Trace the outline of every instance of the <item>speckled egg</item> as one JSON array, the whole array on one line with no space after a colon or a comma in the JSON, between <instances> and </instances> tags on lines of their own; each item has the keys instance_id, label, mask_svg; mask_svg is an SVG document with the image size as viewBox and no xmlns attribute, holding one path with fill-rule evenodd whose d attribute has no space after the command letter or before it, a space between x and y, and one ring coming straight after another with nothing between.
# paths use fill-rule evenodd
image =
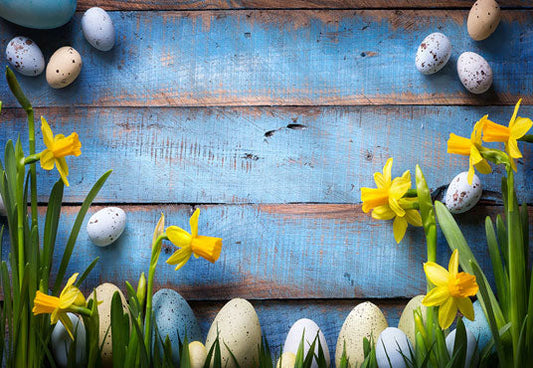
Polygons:
<instances>
[{"instance_id":1,"label":"speckled egg","mask_svg":"<svg viewBox=\"0 0 533 368\"><path fill-rule=\"evenodd\" d=\"M467 23L467 30L472 39L479 41L486 39L495 31L500 21L500 8L497 2L493 0L478 0L473 5L469 13Z\"/></svg>"},{"instance_id":2,"label":"speckled egg","mask_svg":"<svg viewBox=\"0 0 533 368\"><path fill-rule=\"evenodd\" d=\"M3 201L3 199L1 195L0 196L0 216L4 216L3 217L7 216L7 210Z\"/></svg>"},{"instance_id":3,"label":"speckled egg","mask_svg":"<svg viewBox=\"0 0 533 368\"><path fill-rule=\"evenodd\" d=\"M102 247L108 246L119 238L125 229L126 223L126 214L121 208L115 207L107 207L97 212L91 216L87 225L87 232L90 239L95 245Z\"/></svg>"},{"instance_id":4,"label":"speckled egg","mask_svg":"<svg viewBox=\"0 0 533 368\"><path fill-rule=\"evenodd\" d=\"M364 361L363 339L366 338L370 340L372 338L376 341L380 334L388 325L385 317L382 312L377 306L370 302L365 302L356 306L347 317L340 331L337 343L335 356L336 366L339 366L345 346L346 351L346 355L350 363L351 367L359 365Z\"/></svg>"},{"instance_id":5,"label":"speckled egg","mask_svg":"<svg viewBox=\"0 0 533 368\"><path fill-rule=\"evenodd\" d=\"M419 72L426 75L434 74L443 68L446 64L451 56L452 46L450 41L446 35L437 32L429 35L423 40L419 46L416 54L415 65Z\"/></svg>"},{"instance_id":6,"label":"speckled egg","mask_svg":"<svg viewBox=\"0 0 533 368\"><path fill-rule=\"evenodd\" d=\"M207 357L207 351L205 347L200 341L194 341L189 344L190 367L191 368L203 368Z\"/></svg>"},{"instance_id":7,"label":"speckled egg","mask_svg":"<svg viewBox=\"0 0 533 368\"><path fill-rule=\"evenodd\" d=\"M324 356L328 366L330 365L330 360L329 349L326 340L322 331L316 323L309 319L304 318L295 322L290 329L286 338L285 343L283 348L283 352L291 352L295 355L297 353L303 336L304 340L304 355L307 355L311 344L315 341L317 334L324 353ZM311 367L318 368L318 364L315 357ZM315 349L315 354L318 354L318 342L316 342Z\"/></svg>"},{"instance_id":8,"label":"speckled egg","mask_svg":"<svg viewBox=\"0 0 533 368\"><path fill-rule=\"evenodd\" d=\"M476 348L477 343L475 337L472 332L465 328L466 332L467 342L467 347L465 363L464 368L477 367L477 363L479 356L479 350L480 349ZM446 346L449 354L452 356L455 342L456 331L454 328L446 338Z\"/></svg>"},{"instance_id":9,"label":"speckled egg","mask_svg":"<svg viewBox=\"0 0 533 368\"><path fill-rule=\"evenodd\" d=\"M37 44L29 38L21 36L18 36L10 40L6 48L6 58L10 65L19 73L26 76L38 76L43 72L45 64L43 55Z\"/></svg>"},{"instance_id":10,"label":"speckled egg","mask_svg":"<svg viewBox=\"0 0 533 368\"><path fill-rule=\"evenodd\" d=\"M81 20L82 30L85 38L92 46L101 51L108 51L113 48L115 41L115 31L112 20L106 11L98 7L92 7L85 12Z\"/></svg>"},{"instance_id":11,"label":"speckled egg","mask_svg":"<svg viewBox=\"0 0 533 368\"><path fill-rule=\"evenodd\" d=\"M427 309L422 303L424 295L419 295L412 298L408 303L404 309L402 313L399 321L398 328L404 332L413 345L416 342L415 337L415 327L414 312L419 309L421 313L423 321L425 321Z\"/></svg>"},{"instance_id":12,"label":"speckled egg","mask_svg":"<svg viewBox=\"0 0 533 368\"><path fill-rule=\"evenodd\" d=\"M112 332L110 328L111 322L111 305L113 296L115 292L118 292L122 301L123 309L124 313L129 313L125 297L121 291L116 285L109 283L104 283L95 288L95 289L88 299L94 299L95 293L97 300L102 303L98 305L99 321L99 346L102 346L101 356L102 360L102 364L104 368L112 368Z\"/></svg>"},{"instance_id":13,"label":"speckled egg","mask_svg":"<svg viewBox=\"0 0 533 368\"><path fill-rule=\"evenodd\" d=\"M473 322L468 319L463 319L464 324L467 329L473 334L477 341L478 345L479 351L483 351L483 350L489 343L491 341L492 335L489 324L484 313L479 300L473 303L474 308L475 318Z\"/></svg>"},{"instance_id":14,"label":"speckled egg","mask_svg":"<svg viewBox=\"0 0 533 368\"><path fill-rule=\"evenodd\" d=\"M55 363L61 368L66 368L68 365L68 356L72 344L75 343L75 361L77 366L84 366L86 363L86 331L82 320L72 313L68 313L68 316L72 322L75 341L72 341L67 331L61 321L60 321L55 325L51 335L50 344Z\"/></svg>"},{"instance_id":15,"label":"speckled egg","mask_svg":"<svg viewBox=\"0 0 533 368\"><path fill-rule=\"evenodd\" d=\"M261 329L258 317L252 305L246 300L237 298L230 301L220 310L213 322L207 336L206 343L206 349L209 351L216 340L218 331L221 349L222 365L228 368L236 368L234 361L229 352L228 347L235 357L240 367L256 367L259 362L259 348L261 345Z\"/></svg>"},{"instance_id":16,"label":"speckled egg","mask_svg":"<svg viewBox=\"0 0 533 368\"><path fill-rule=\"evenodd\" d=\"M463 213L473 208L479 201L482 195L482 188L480 180L478 176L475 173L472 180L472 185L468 185L468 172L462 172L455 177L450 183L447 190L445 198L446 206L451 213L456 214Z\"/></svg>"},{"instance_id":17,"label":"speckled egg","mask_svg":"<svg viewBox=\"0 0 533 368\"><path fill-rule=\"evenodd\" d=\"M154 342L159 344L159 352L163 352L161 340L164 342L168 335L172 349L172 356L176 365L179 361L179 342L184 341L186 337L191 341L202 339L200 328L197 320L191 308L184 298L178 293L171 289L162 289L154 294L152 302L153 308L153 317L161 339L154 337Z\"/></svg>"},{"instance_id":18,"label":"speckled egg","mask_svg":"<svg viewBox=\"0 0 533 368\"><path fill-rule=\"evenodd\" d=\"M82 65L82 60L80 55L73 47L65 46L57 50L51 57L46 68L46 80L51 87L56 89L63 88L71 84L77 78L81 71Z\"/></svg>"},{"instance_id":19,"label":"speckled egg","mask_svg":"<svg viewBox=\"0 0 533 368\"><path fill-rule=\"evenodd\" d=\"M473 52L464 52L459 57L457 63L457 72L463 86L470 92L476 94L481 94L487 91L493 83L493 73L491 68L487 61L481 56Z\"/></svg>"},{"instance_id":20,"label":"speckled egg","mask_svg":"<svg viewBox=\"0 0 533 368\"><path fill-rule=\"evenodd\" d=\"M295 366L296 360L296 356L294 353L288 352L284 352L278 360L276 364L276 368L294 368Z\"/></svg>"},{"instance_id":21,"label":"speckled egg","mask_svg":"<svg viewBox=\"0 0 533 368\"><path fill-rule=\"evenodd\" d=\"M376 344L376 360L379 368L405 368L406 365L404 357L414 362L414 350L406 334L398 328L388 327L380 334Z\"/></svg>"}]
</instances>

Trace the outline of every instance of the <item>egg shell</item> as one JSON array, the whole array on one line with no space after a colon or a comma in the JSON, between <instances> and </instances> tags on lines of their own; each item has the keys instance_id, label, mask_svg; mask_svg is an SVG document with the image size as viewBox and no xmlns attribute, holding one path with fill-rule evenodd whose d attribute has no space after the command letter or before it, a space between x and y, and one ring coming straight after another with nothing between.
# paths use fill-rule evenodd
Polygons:
<instances>
[{"instance_id":1,"label":"egg shell","mask_svg":"<svg viewBox=\"0 0 533 368\"><path fill-rule=\"evenodd\" d=\"M63 88L71 84L77 78L81 71L82 65L82 60L80 54L73 48L69 46L65 46L58 49L51 57L46 68L46 80L51 87L56 89Z\"/></svg>"},{"instance_id":2,"label":"egg shell","mask_svg":"<svg viewBox=\"0 0 533 368\"><path fill-rule=\"evenodd\" d=\"M479 201L482 195L482 186L479 178L475 173L472 180L472 185L468 185L468 172L461 172L451 181L446 192L445 199L446 206L451 213L456 214L463 213L473 208Z\"/></svg>"},{"instance_id":3,"label":"egg shell","mask_svg":"<svg viewBox=\"0 0 533 368\"><path fill-rule=\"evenodd\" d=\"M194 341L189 344L190 367L191 368L203 368L207 357L207 351L205 347L200 341Z\"/></svg>"},{"instance_id":4,"label":"egg shell","mask_svg":"<svg viewBox=\"0 0 533 368\"><path fill-rule=\"evenodd\" d=\"M434 74L443 68L446 64L451 56L452 46L450 41L446 35L438 32L429 35L423 40L419 46L416 54L415 65L419 72L426 75Z\"/></svg>"},{"instance_id":5,"label":"egg shell","mask_svg":"<svg viewBox=\"0 0 533 368\"><path fill-rule=\"evenodd\" d=\"M38 45L32 40L26 37L18 36L12 39L8 44L6 48L6 58L10 65L19 73L26 76L38 76L43 72L45 65L44 57Z\"/></svg>"},{"instance_id":6,"label":"egg shell","mask_svg":"<svg viewBox=\"0 0 533 368\"><path fill-rule=\"evenodd\" d=\"M202 339L200 328L197 320L191 308L184 298L178 293L171 289L161 289L155 293L152 300L153 312L153 317L163 343L168 335L172 349L172 356L176 365L179 361L179 349L180 341L184 341L186 337L190 341L198 340ZM160 339L154 336L154 343L159 344L159 351L163 353L163 347Z\"/></svg>"},{"instance_id":7,"label":"egg shell","mask_svg":"<svg viewBox=\"0 0 533 368\"><path fill-rule=\"evenodd\" d=\"M3 217L7 216L7 210L3 201L3 199L1 195L0 196L0 216L4 216Z\"/></svg>"},{"instance_id":8,"label":"egg shell","mask_svg":"<svg viewBox=\"0 0 533 368\"><path fill-rule=\"evenodd\" d=\"M87 232L90 239L95 245L102 247L108 246L119 238L125 229L126 223L126 214L121 208L115 207L108 207L103 209L102 209L91 216L87 225Z\"/></svg>"},{"instance_id":9,"label":"egg shell","mask_svg":"<svg viewBox=\"0 0 533 368\"><path fill-rule=\"evenodd\" d=\"M463 86L470 92L476 94L481 94L487 91L493 83L493 73L491 68L487 61L481 56L473 52L464 52L459 57L457 63L457 72Z\"/></svg>"},{"instance_id":10,"label":"egg shell","mask_svg":"<svg viewBox=\"0 0 533 368\"><path fill-rule=\"evenodd\" d=\"M364 360L363 338L371 339L375 342L383 330L388 327L386 319L382 312L377 306L370 302L365 302L356 306L347 317L340 331L337 343L335 356L336 366L339 366L345 346L346 350L346 355L352 367L360 365Z\"/></svg>"},{"instance_id":11,"label":"egg shell","mask_svg":"<svg viewBox=\"0 0 533 368\"><path fill-rule=\"evenodd\" d=\"M236 298L228 302L220 311L215 318L208 333L206 341L206 349L209 351L216 340L218 331L220 341L222 362L222 366L229 368L237 368L226 346L229 348L235 357L240 367L256 367L259 362L259 348L261 345L261 329L258 317L253 307L247 300Z\"/></svg>"},{"instance_id":12,"label":"egg shell","mask_svg":"<svg viewBox=\"0 0 533 368\"><path fill-rule=\"evenodd\" d=\"M294 353L288 352L284 352L278 360L276 364L276 368L294 368L296 361L296 356Z\"/></svg>"},{"instance_id":13,"label":"egg shell","mask_svg":"<svg viewBox=\"0 0 533 368\"><path fill-rule=\"evenodd\" d=\"M329 349L323 333L317 324L313 321L307 318L303 318L295 322L290 329L286 338L285 343L283 348L283 352L290 352L294 354L297 354L303 336L304 338L304 357L308 352L310 347L313 343L318 335L324 354L327 365L329 368L330 360ZM313 368L318 368L318 364L315 357L311 366ZM315 349L315 354L318 354L318 342L316 342Z\"/></svg>"},{"instance_id":14,"label":"egg shell","mask_svg":"<svg viewBox=\"0 0 533 368\"><path fill-rule=\"evenodd\" d=\"M475 317L474 321L470 321L469 319L465 318L463 320L465 327L473 334L477 341L478 345L479 351L483 351L484 348L488 345L492 338L492 334L488 322L484 313L481 305L478 300L473 303L474 309Z\"/></svg>"},{"instance_id":15,"label":"egg shell","mask_svg":"<svg viewBox=\"0 0 533 368\"><path fill-rule=\"evenodd\" d=\"M501 18L500 7L496 1L492 0L478 0L473 5L469 13L467 23L467 30L472 39L479 41L486 39L496 30Z\"/></svg>"},{"instance_id":16,"label":"egg shell","mask_svg":"<svg viewBox=\"0 0 533 368\"><path fill-rule=\"evenodd\" d=\"M50 345L55 362L59 368L66 368L68 365L68 354L73 343L67 331L60 320L54 327L50 340ZM74 328L73 332L75 339L75 361L77 366L84 366L86 363L86 331L82 320L72 313L67 314Z\"/></svg>"},{"instance_id":17,"label":"egg shell","mask_svg":"<svg viewBox=\"0 0 533 368\"><path fill-rule=\"evenodd\" d=\"M116 285L109 283L105 283L96 287L89 297L89 299L94 299L95 292L97 300L102 303L98 305L99 323L99 346L102 346L101 355L102 361L102 365L104 368L108 368L112 367L112 332L110 327L111 323L111 304L114 293L118 292L122 301L123 309L124 312L129 314L125 297L121 291Z\"/></svg>"},{"instance_id":18,"label":"egg shell","mask_svg":"<svg viewBox=\"0 0 533 368\"><path fill-rule=\"evenodd\" d=\"M464 367L467 368L473 367L477 367L477 363L479 356L479 350L480 349L476 348L477 342L472 332L465 328L467 340L467 347L465 363ZM449 354L452 356L455 342L456 330L455 328L446 338L446 346Z\"/></svg>"},{"instance_id":19,"label":"egg shell","mask_svg":"<svg viewBox=\"0 0 533 368\"><path fill-rule=\"evenodd\" d=\"M101 51L108 51L113 48L115 41L115 29L112 21L108 13L104 9L97 7L92 7L85 12L81 20L82 31L86 40L95 48Z\"/></svg>"},{"instance_id":20,"label":"egg shell","mask_svg":"<svg viewBox=\"0 0 533 368\"><path fill-rule=\"evenodd\" d=\"M422 303L423 298L424 300L424 295L419 295L412 298L408 303L404 309L402 313L398 324L398 328L404 332L407 336L412 344L415 344L416 340L415 327L414 312L419 309L421 313L424 322L426 318L427 309Z\"/></svg>"},{"instance_id":21,"label":"egg shell","mask_svg":"<svg viewBox=\"0 0 533 368\"><path fill-rule=\"evenodd\" d=\"M2 0L0 3L0 13L1 17L14 23L26 27L40 29L49 29L59 27L67 23L72 17L76 9L77 0L33 0L29 1L15 0Z\"/></svg>"},{"instance_id":22,"label":"egg shell","mask_svg":"<svg viewBox=\"0 0 533 368\"><path fill-rule=\"evenodd\" d=\"M376 344L376 360L379 368L405 368L406 365L404 357L414 362L414 350L410 341L406 334L398 328L388 327L380 334Z\"/></svg>"}]
</instances>

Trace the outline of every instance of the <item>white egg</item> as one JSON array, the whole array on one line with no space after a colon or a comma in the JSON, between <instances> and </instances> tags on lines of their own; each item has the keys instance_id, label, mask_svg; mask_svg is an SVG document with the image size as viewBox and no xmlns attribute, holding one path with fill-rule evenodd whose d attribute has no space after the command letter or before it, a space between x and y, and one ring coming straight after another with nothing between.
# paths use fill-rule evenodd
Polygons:
<instances>
[{"instance_id":1,"label":"white egg","mask_svg":"<svg viewBox=\"0 0 533 368\"><path fill-rule=\"evenodd\" d=\"M376 344L376 360L379 368L406 368L405 358L410 361L414 361L414 350L406 334L398 328L388 327L380 334Z\"/></svg>"},{"instance_id":2,"label":"white egg","mask_svg":"<svg viewBox=\"0 0 533 368\"><path fill-rule=\"evenodd\" d=\"M50 344L52 349L52 353L57 366L61 368L66 368L68 365L68 354L72 346L73 342L63 324L59 321L54 327L51 336ZM73 325L73 333L75 337L75 361L77 366L84 366L86 362L86 331L83 322L75 315L71 313L67 313Z\"/></svg>"},{"instance_id":3,"label":"white egg","mask_svg":"<svg viewBox=\"0 0 533 368\"><path fill-rule=\"evenodd\" d=\"M87 227L87 232L90 239L95 245L103 247L109 245L118 239L125 229L126 223L126 215L124 211L117 207L107 207L95 213L89 220Z\"/></svg>"},{"instance_id":4,"label":"white egg","mask_svg":"<svg viewBox=\"0 0 533 368\"><path fill-rule=\"evenodd\" d=\"M0 216L7 216L7 210L3 201L3 199L1 195L0 196Z\"/></svg>"},{"instance_id":5,"label":"white egg","mask_svg":"<svg viewBox=\"0 0 533 368\"><path fill-rule=\"evenodd\" d=\"M284 352L278 360L276 364L276 368L294 368L296 361L296 355L290 352Z\"/></svg>"},{"instance_id":6,"label":"white egg","mask_svg":"<svg viewBox=\"0 0 533 368\"><path fill-rule=\"evenodd\" d=\"M444 67L448 61L451 55L452 47L451 43L447 36L441 33L436 32L429 35L422 41L417 50L415 62L416 68L423 74L427 75L436 73Z\"/></svg>"},{"instance_id":7,"label":"white egg","mask_svg":"<svg viewBox=\"0 0 533 368\"><path fill-rule=\"evenodd\" d=\"M477 347L477 342L472 332L465 328L467 340L467 347L465 363L464 367L466 368L473 367L477 367L477 363L479 356L479 350ZM455 341L456 331L454 328L446 338L446 344L448 352L452 357L453 352Z\"/></svg>"},{"instance_id":8,"label":"white egg","mask_svg":"<svg viewBox=\"0 0 533 368\"><path fill-rule=\"evenodd\" d=\"M404 309L402 313L398 324L398 328L404 332L410 340L413 345L416 341L415 331L416 332L415 326L414 311L419 309L423 320L425 321L427 309L423 304L422 306L422 301L425 296L423 295L419 295L412 298L408 303Z\"/></svg>"},{"instance_id":9,"label":"white egg","mask_svg":"<svg viewBox=\"0 0 533 368\"><path fill-rule=\"evenodd\" d=\"M472 93L477 94L481 94L487 91L493 83L493 73L491 68L487 61L481 56L473 52L464 52L459 57L457 63L457 72L463 86Z\"/></svg>"},{"instance_id":10,"label":"white egg","mask_svg":"<svg viewBox=\"0 0 533 368\"><path fill-rule=\"evenodd\" d=\"M21 74L27 76L37 76L41 74L45 67L45 63L43 55L37 44L29 38L21 36L18 36L10 40L6 48L6 59L13 67L17 71Z\"/></svg>"},{"instance_id":11,"label":"white egg","mask_svg":"<svg viewBox=\"0 0 533 368\"><path fill-rule=\"evenodd\" d=\"M306 356L310 347L318 336L328 368L330 364L330 360L329 349L323 333L317 324L312 320L304 318L297 321L292 325L286 338L283 350L284 353L290 352L296 355L303 338L304 340L304 356ZM318 368L318 364L315 357L311 367ZM315 345L315 354L318 354L319 350L318 343L318 339Z\"/></svg>"},{"instance_id":12,"label":"white egg","mask_svg":"<svg viewBox=\"0 0 533 368\"><path fill-rule=\"evenodd\" d=\"M468 185L468 172L462 172L455 177L450 183L447 190L445 198L446 206L451 213L456 214L463 213L473 208L479 201L482 195L482 186L479 178L475 173L472 180L472 185Z\"/></svg>"},{"instance_id":13,"label":"white egg","mask_svg":"<svg viewBox=\"0 0 533 368\"><path fill-rule=\"evenodd\" d=\"M108 51L113 48L115 41L115 31L113 23L110 17L106 11L98 7L92 7L85 12L81 20L82 30L85 38L92 46L101 51Z\"/></svg>"}]
</instances>

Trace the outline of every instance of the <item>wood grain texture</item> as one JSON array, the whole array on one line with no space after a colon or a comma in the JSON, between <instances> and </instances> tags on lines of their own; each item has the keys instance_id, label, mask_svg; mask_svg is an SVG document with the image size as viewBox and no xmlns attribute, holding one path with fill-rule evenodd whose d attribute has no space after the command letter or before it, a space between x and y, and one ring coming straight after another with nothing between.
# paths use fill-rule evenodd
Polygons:
<instances>
[{"instance_id":1,"label":"wood grain texture","mask_svg":"<svg viewBox=\"0 0 533 368\"><path fill-rule=\"evenodd\" d=\"M458 7L468 9L474 2L470 0L438 0L432 1L416 0L300 0L217 0L101 0L79 0L78 5L78 10L83 10L97 5L108 10L195 10L218 9L361 9L384 8L452 8ZM527 0L500 0L499 4L503 7L531 7L531 2Z\"/></svg>"},{"instance_id":2,"label":"wood grain texture","mask_svg":"<svg viewBox=\"0 0 533 368\"><path fill-rule=\"evenodd\" d=\"M514 104L520 96L524 98L524 104L533 104L533 33L531 29L533 11L505 11L497 31L487 41L475 42L466 33L466 10L378 11L263 11L121 12L110 14L116 25L118 43L112 51L103 53L92 48L84 39L80 30L80 13L65 27L47 32L24 30L4 21L0 23L0 43L2 50L13 35L21 33L31 37L41 46L47 59L59 46L70 44L80 52L85 63L78 81L61 90L52 90L46 83L43 75L36 78L20 77L22 87L32 91L32 101L37 106L139 106L300 105L451 104L488 105ZM495 75L493 87L483 96L470 95L456 78L455 61L463 50L481 53L491 65ZM451 61L440 73L425 77L415 69L414 58L418 45L426 35L439 30L451 39L454 46ZM0 93L6 106L14 106L5 84L1 84Z\"/></svg>"},{"instance_id":3,"label":"wood grain texture","mask_svg":"<svg viewBox=\"0 0 533 368\"><path fill-rule=\"evenodd\" d=\"M177 249L171 243L164 244L155 280L156 287L174 287L188 300L226 300L236 297L258 300L265 299L311 299L382 298L410 297L426 290L422 265L426 258L425 243L421 228L409 228L404 240L398 245L394 242L391 222L377 221L362 212L360 206L335 204L260 205L225 205L201 206L199 234L224 238L224 245L219 262L212 264L202 259L193 259L178 272L164 261ZM127 212L128 220L125 232L117 242L105 249L90 244L85 228L86 221L82 228L67 274L82 272L95 257L100 257L100 261L85 283L84 290L88 291L102 282L112 282L124 288L124 281L136 282L143 271L147 273L151 251L150 243L155 224L162 211L166 216L166 224L180 226L189 230L188 220L193 211L193 206L183 205L151 206L126 205L121 207ZM502 207L478 206L474 211L456 217L483 270L490 276L490 262L484 234L484 217L502 212ZM56 244L56 254L61 256L70 228L79 207L65 207ZM439 234L438 262L447 265L450 252L443 237ZM58 255L54 260L55 268L60 260ZM93 207L91 214L102 207Z\"/></svg>"},{"instance_id":4,"label":"wood grain texture","mask_svg":"<svg viewBox=\"0 0 533 368\"><path fill-rule=\"evenodd\" d=\"M432 189L445 189L454 176L469 167L467 157L446 154L446 143L450 132L468 137L475 121L487 113L495 121L506 125L512 113L512 107L415 107L363 107L259 108L38 108L36 114L45 116L56 134L78 132L83 145L81 158L69 157L71 187L65 191L65 201L71 203L81 202L99 176L109 169L115 170L98 197L98 203L290 203L299 202L338 203L360 203L360 187L374 187L373 173L381 170L388 157L394 157L393 174L398 176L406 170L414 171L416 163L421 165ZM529 179L533 174L533 148L528 144L519 144L525 158L521 160L515 181L520 199L533 203L533 183ZM23 142L27 141L24 112L19 109L3 109L1 116L0 145L20 134ZM499 201L501 167L493 175L481 175L486 200ZM44 201L58 175L56 171L47 172L39 169L40 199ZM523 105L519 114L533 117L533 107ZM37 149L45 149L39 131Z\"/></svg>"}]
</instances>

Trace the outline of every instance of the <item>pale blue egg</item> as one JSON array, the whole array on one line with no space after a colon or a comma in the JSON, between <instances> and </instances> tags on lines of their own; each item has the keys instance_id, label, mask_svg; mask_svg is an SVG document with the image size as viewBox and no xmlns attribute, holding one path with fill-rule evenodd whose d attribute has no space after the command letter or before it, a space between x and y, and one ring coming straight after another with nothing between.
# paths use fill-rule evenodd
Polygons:
<instances>
[{"instance_id":1,"label":"pale blue egg","mask_svg":"<svg viewBox=\"0 0 533 368\"><path fill-rule=\"evenodd\" d=\"M473 333L467 328L465 328L466 332L467 342L467 347L465 363L464 367L467 368L472 367L476 367L478 362L479 354L479 350L477 347L477 342L475 337ZM454 345L455 343L456 329L452 330L446 339L446 343L447 349L451 357L453 354Z\"/></svg>"},{"instance_id":2,"label":"pale blue egg","mask_svg":"<svg viewBox=\"0 0 533 368\"><path fill-rule=\"evenodd\" d=\"M406 360L413 361L414 350L406 334L398 328L389 327L382 331L376 343L376 360L379 368L406 368Z\"/></svg>"},{"instance_id":3,"label":"pale blue egg","mask_svg":"<svg viewBox=\"0 0 533 368\"><path fill-rule=\"evenodd\" d=\"M191 308L184 298L174 290L168 289L161 289L153 295L153 316L159 333L161 338L154 337L155 343L159 344L160 352L162 352L162 347L161 340L164 342L168 335L172 349L173 360L177 364L179 361L179 340L183 343L186 337L189 342L196 341L202 341L201 331L197 320Z\"/></svg>"},{"instance_id":4,"label":"pale blue egg","mask_svg":"<svg viewBox=\"0 0 533 368\"><path fill-rule=\"evenodd\" d=\"M58 367L65 368L68 366L69 351L73 342L70 337L63 324L59 321L54 327L53 331L52 331L50 343L53 356ZM84 366L86 362L86 331L82 321L75 315L71 313L67 313L73 325L74 330L73 333L75 337L75 358L70 358L75 360L77 366Z\"/></svg>"},{"instance_id":5,"label":"pale blue egg","mask_svg":"<svg viewBox=\"0 0 533 368\"><path fill-rule=\"evenodd\" d=\"M72 17L76 9L77 0L0 0L0 16L5 19L16 24L26 27L40 29L49 29L59 27L67 23Z\"/></svg>"},{"instance_id":6,"label":"pale blue egg","mask_svg":"<svg viewBox=\"0 0 533 368\"><path fill-rule=\"evenodd\" d=\"M489 324L484 313L480 303L477 301L473 303L474 308L475 318L473 322L465 318L463 321L466 328L468 328L476 338L478 342L479 350L482 351L489 343L491 341L492 335Z\"/></svg>"}]
</instances>

